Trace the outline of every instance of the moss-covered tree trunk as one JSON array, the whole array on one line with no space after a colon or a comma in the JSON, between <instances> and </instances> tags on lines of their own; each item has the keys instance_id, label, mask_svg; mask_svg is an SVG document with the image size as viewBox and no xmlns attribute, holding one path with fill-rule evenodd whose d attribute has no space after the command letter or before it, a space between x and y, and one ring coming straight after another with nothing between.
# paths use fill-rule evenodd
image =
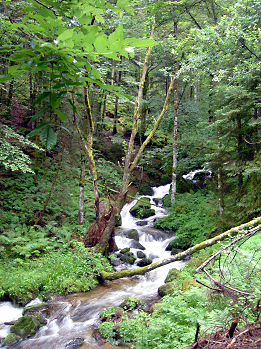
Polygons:
<instances>
[{"instance_id":1,"label":"moss-covered tree trunk","mask_svg":"<svg viewBox=\"0 0 261 349\"><path fill-rule=\"evenodd\" d=\"M168 264L177 261L182 260L191 255L197 251L201 250L207 247L215 244L225 239L234 235L242 233L242 237L246 236L245 235L245 231L261 223L261 217L257 217L257 218L249 222L233 228L223 233L218 235L213 238L206 240L182 252L163 260L149 265L144 267L133 269L127 269L112 273L102 272L100 276L100 281L103 282L107 280L113 280L125 277L128 277L136 275L142 275L157 268Z\"/></svg>"}]
</instances>

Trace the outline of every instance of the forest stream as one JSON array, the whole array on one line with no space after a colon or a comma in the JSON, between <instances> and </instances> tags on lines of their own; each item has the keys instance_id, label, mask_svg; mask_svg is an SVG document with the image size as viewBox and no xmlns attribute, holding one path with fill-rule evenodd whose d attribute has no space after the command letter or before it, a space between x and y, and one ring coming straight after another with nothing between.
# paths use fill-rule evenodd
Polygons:
<instances>
[{"instance_id":1,"label":"forest stream","mask_svg":"<svg viewBox=\"0 0 261 349\"><path fill-rule=\"evenodd\" d=\"M53 298L52 303L51 312L46 326L42 327L36 335L10 347L14 349L23 349L27 348L34 349L59 349L66 348L67 343L76 338L83 338L84 342L80 349L108 348L112 348L111 344L102 345L93 337L93 333L99 322L99 315L102 310L110 306L117 306L121 304L126 297L136 297L145 303L149 306L159 300L158 291L159 286L163 285L169 269L174 268L181 268L184 262L174 262L163 267L157 269L143 276L139 276L111 281L100 285L89 292L73 294ZM116 230L116 243L119 249L130 246L131 239L126 238L125 233L132 229L136 229L140 237L139 241L145 248L144 252L147 257L155 261L161 260L170 256L170 251L165 251L166 246L174 237L152 227L155 219L165 216L167 212L162 206L162 198L169 192L170 184L164 186L154 187L152 196L144 196L150 198L151 206L155 211L155 215L142 220L132 216L129 211L135 204L137 200L125 205L121 211L122 225ZM0 305L0 336L3 337L9 332L9 326L4 325L4 322L15 320L21 316L22 309L16 307L9 302L2 302ZM120 270L131 266L129 265L119 265ZM138 249L130 249L136 255Z\"/></svg>"}]
</instances>

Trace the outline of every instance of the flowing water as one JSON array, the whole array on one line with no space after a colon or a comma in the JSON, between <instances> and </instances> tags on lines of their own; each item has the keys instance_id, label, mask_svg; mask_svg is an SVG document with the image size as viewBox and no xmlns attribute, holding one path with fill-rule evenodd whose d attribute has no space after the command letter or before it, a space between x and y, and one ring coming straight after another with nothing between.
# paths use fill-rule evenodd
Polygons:
<instances>
[{"instance_id":1,"label":"flowing water","mask_svg":"<svg viewBox=\"0 0 261 349\"><path fill-rule=\"evenodd\" d=\"M143 276L138 276L130 278L126 278L113 281L100 285L93 290L87 293L72 294L53 299L51 312L46 326L42 327L36 335L17 344L11 347L17 349L61 349L74 338L84 338L84 344L80 347L81 349L112 348L112 345L103 345L94 339L93 332L99 322L99 313L106 307L120 305L126 297L137 297L142 301L150 305L159 300L157 292L158 287L162 285L170 268L180 268L184 262L174 262L157 269ZM153 262L166 258L170 256L170 252L165 251L166 246L174 238L152 227L155 219L165 216L167 212L162 206L162 199L169 191L170 185L153 188L154 192L153 196L145 196L150 198L151 204L155 211L156 215L142 220L135 218L130 214L129 210L135 204L137 200L125 205L122 210L121 214L122 218L122 226L117 229L116 236L116 243L119 249L130 246L131 240L125 237L125 233L133 228L138 230L140 238L140 242L145 248L144 252L148 258L153 259ZM6 336L9 330L3 323L20 317L22 310L11 305L11 303L4 302L0 304L0 338ZM131 251L136 254L136 249L131 248Z\"/></svg>"}]
</instances>

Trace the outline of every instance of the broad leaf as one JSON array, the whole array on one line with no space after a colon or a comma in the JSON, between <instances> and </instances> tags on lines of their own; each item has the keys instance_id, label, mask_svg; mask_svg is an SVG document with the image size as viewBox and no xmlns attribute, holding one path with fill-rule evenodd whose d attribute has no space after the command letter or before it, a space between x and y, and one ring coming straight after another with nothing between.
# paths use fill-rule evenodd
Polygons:
<instances>
[{"instance_id":1,"label":"broad leaf","mask_svg":"<svg viewBox=\"0 0 261 349\"><path fill-rule=\"evenodd\" d=\"M39 111L33 116L32 117L30 121L31 122L35 120L40 116L46 112L49 108L50 107L46 107L44 108Z\"/></svg>"},{"instance_id":2,"label":"broad leaf","mask_svg":"<svg viewBox=\"0 0 261 349\"><path fill-rule=\"evenodd\" d=\"M42 130L48 126L46 125L50 125L47 123L45 123L37 127L29 133L26 137L28 138L32 137L36 135Z\"/></svg>"},{"instance_id":3,"label":"broad leaf","mask_svg":"<svg viewBox=\"0 0 261 349\"><path fill-rule=\"evenodd\" d=\"M0 83L3 82L7 81L12 79L12 76L7 74L3 74L5 75L0 75Z\"/></svg>"},{"instance_id":4,"label":"broad leaf","mask_svg":"<svg viewBox=\"0 0 261 349\"><path fill-rule=\"evenodd\" d=\"M50 96L51 92L50 91L46 91L44 92L38 96L38 98L34 101L33 105L36 105L42 102Z\"/></svg>"},{"instance_id":5,"label":"broad leaf","mask_svg":"<svg viewBox=\"0 0 261 349\"><path fill-rule=\"evenodd\" d=\"M57 137L55 133L49 124L43 130L40 134L40 139L42 143L46 148L47 149L52 149L55 145L57 141Z\"/></svg>"},{"instance_id":6,"label":"broad leaf","mask_svg":"<svg viewBox=\"0 0 261 349\"><path fill-rule=\"evenodd\" d=\"M66 117L64 113L62 111L55 109L54 111L60 119L61 121L65 122L66 121Z\"/></svg>"},{"instance_id":7,"label":"broad leaf","mask_svg":"<svg viewBox=\"0 0 261 349\"><path fill-rule=\"evenodd\" d=\"M73 37L74 31L73 29L66 29L65 31L60 34L57 38L58 41L64 41Z\"/></svg>"}]
</instances>

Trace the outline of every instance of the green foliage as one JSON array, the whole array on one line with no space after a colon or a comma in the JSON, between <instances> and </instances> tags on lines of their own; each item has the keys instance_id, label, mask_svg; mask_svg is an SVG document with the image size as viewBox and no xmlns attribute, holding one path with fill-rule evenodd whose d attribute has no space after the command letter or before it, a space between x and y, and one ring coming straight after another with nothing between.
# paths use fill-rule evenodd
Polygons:
<instances>
[{"instance_id":1,"label":"green foliage","mask_svg":"<svg viewBox=\"0 0 261 349\"><path fill-rule=\"evenodd\" d=\"M101 255L85 249L83 245L75 241L73 244L74 249L61 249L58 251L51 251L47 254L43 255L38 259L8 259L0 260L0 282L2 286L1 298L5 296L9 297L17 302L25 303L38 296L42 296L46 300L51 294L65 294L73 292L85 292L93 288L98 284L97 277L102 270L113 271L107 260Z\"/></svg>"},{"instance_id":2,"label":"green foliage","mask_svg":"<svg viewBox=\"0 0 261 349\"><path fill-rule=\"evenodd\" d=\"M20 171L24 173L28 172L35 173L30 166L31 160L29 156L23 152L21 148L33 148L43 150L36 145L32 142L28 141L25 137L17 133L9 127L0 123L0 162L7 170L16 171Z\"/></svg>"},{"instance_id":3,"label":"green foliage","mask_svg":"<svg viewBox=\"0 0 261 349\"><path fill-rule=\"evenodd\" d=\"M210 236L210 232L215 230L217 227L216 213L217 205L215 197L212 193L208 193L204 191L198 191L195 193L191 193L177 194L177 199L175 204L171 208L167 217L164 217L155 222L155 227L167 230L175 231L177 238L172 243L172 248L186 248L206 239Z\"/></svg>"}]
</instances>

